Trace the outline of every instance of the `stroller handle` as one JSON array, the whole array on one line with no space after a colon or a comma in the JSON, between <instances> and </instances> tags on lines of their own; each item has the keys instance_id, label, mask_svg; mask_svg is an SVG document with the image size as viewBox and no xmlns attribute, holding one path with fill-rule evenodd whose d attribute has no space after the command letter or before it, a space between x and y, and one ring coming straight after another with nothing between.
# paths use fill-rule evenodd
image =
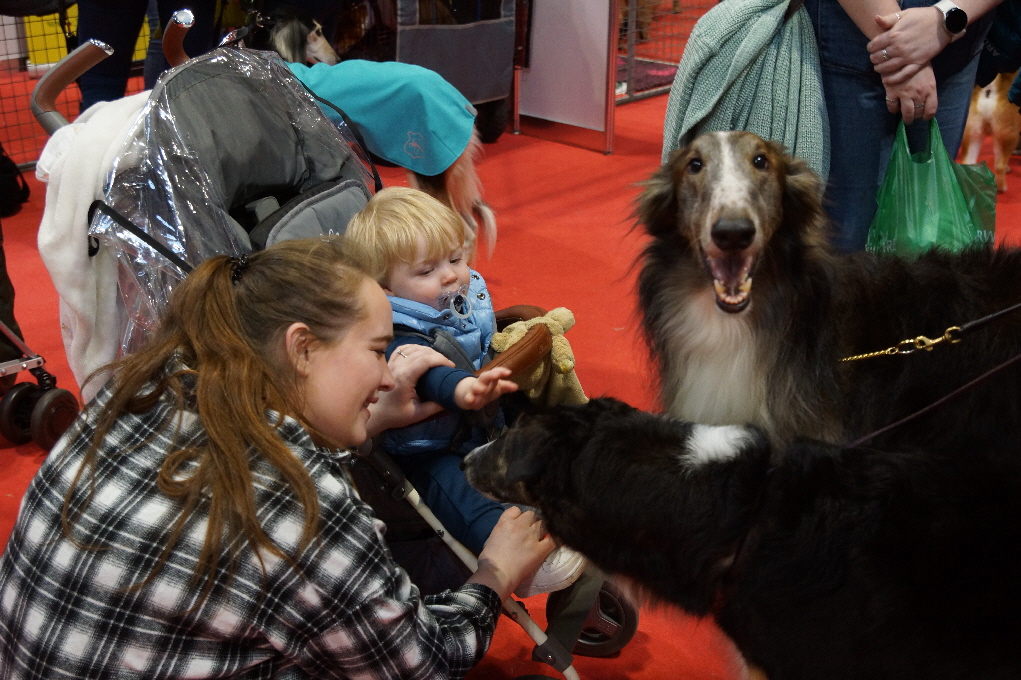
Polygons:
<instances>
[{"instance_id":1,"label":"stroller handle","mask_svg":"<svg viewBox=\"0 0 1021 680\"><path fill-rule=\"evenodd\" d=\"M58 129L68 125L68 121L56 110L56 99L67 86L95 65L112 54L114 50L107 44L95 39L91 39L78 47L60 60L42 76L33 90L30 100L30 108L37 121L50 136Z\"/></svg>"},{"instance_id":2,"label":"stroller handle","mask_svg":"<svg viewBox=\"0 0 1021 680\"><path fill-rule=\"evenodd\" d=\"M183 47L183 41L188 31L193 25L195 20L193 11L186 9L176 11L172 16L171 20L163 33L162 44L163 53L171 67L176 67L188 61L189 57Z\"/></svg>"}]
</instances>

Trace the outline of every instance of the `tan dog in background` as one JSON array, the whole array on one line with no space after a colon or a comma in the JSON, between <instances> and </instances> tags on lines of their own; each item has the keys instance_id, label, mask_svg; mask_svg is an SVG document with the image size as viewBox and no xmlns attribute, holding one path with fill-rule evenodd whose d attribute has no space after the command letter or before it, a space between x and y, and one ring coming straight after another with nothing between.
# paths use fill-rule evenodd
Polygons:
<instances>
[{"instance_id":1,"label":"tan dog in background","mask_svg":"<svg viewBox=\"0 0 1021 680\"><path fill-rule=\"evenodd\" d=\"M1018 145L1021 134L1021 113L1018 106L1008 101L1007 95L1016 74L1000 74L985 88L976 87L973 93L961 151L963 164L976 164L985 135L991 135L993 139L994 159L994 172L998 192L1003 193L1007 190L1006 173L1010 171L1009 166L1010 156Z\"/></svg>"}]
</instances>

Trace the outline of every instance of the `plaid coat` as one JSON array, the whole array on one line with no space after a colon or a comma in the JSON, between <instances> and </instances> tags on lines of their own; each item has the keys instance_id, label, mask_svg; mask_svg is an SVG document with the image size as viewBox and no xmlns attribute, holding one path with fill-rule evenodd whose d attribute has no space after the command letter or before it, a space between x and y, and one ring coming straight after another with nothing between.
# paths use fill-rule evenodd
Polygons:
<instances>
[{"instance_id":1,"label":"plaid coat","mask_svg":"<svg viewBox=\"0 0 1021 680\"><path fill-rule=\"evenodd\" d=\"M147 414L121 416L100 447L91 502L84 504L90 484L80 483L71 497L74 541L65 536L59 519L66 494L91 440L96 415L109 393L104 392L44 462L24 497L17 523L0 563L0 678L461 678L487 651L501 605L494 590L474 584L424 599L393 560L381 536L385 528L358 497L343 466L351 454L317 447L297 421L285 419L277 431L308 470L320 494L319 538L291 562L244 547L233 579L222 569L208 598L200 603L193 575L204 537L208 507L202 503L187 523L180 539L159 573L143 586L160 557L180 508L156 486L157 471L170 450L201 440L205 435L196 413L175 412L168 396ZM288 554L295 552L302 525L301 506L273 469L254 453L251 458L259 520L271 539ZM161 427L169 418L178 426Z\"/></svg>"}]
</instances>

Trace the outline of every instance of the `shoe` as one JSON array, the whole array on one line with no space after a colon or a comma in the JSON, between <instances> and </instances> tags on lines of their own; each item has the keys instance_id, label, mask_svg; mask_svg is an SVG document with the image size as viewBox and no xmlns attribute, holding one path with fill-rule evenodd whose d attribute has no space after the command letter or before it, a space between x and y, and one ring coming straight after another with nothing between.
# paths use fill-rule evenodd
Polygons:
<instances>
[{"instance_id":1,"label":"shoe","mask_svg":"<svg viewBox=\"0 0 1021 680\"><path fill-rule=\"evenodd\" d=\"M513 593L520 598L526 598L534 595L561 590L573 584L584 570L587 564L586 558L581 554L566 547L562 546L550 553L537 571L530 577L525 579Z\"/></svg>"}]
</instances>

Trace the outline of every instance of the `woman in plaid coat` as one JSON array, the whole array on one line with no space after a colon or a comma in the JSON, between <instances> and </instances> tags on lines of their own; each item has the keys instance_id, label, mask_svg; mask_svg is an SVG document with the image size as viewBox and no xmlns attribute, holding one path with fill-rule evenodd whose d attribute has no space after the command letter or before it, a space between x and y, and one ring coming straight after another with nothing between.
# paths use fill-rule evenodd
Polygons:
<instances>
[{"instance_id":1,"label":"woman in plaid coat","mask_svg":"<svg viewBox=\"0 0 1021 680\"><path fill-rule=\"evenodd\" d=\"M483 656L492 638L501 604L523 577L535 571L553 546L533 514L508 509L480 557L479 571L461 588L424 598L393 561L382 539L383 525L359 498L344 467L352 452L371 434L418 420L439 408L415 401L413 384L424 370L447 361L425 347L409 346L391 371L383 353L392 337L390 305L349 243L325 238L283 243L245 258L212 257L174 291L168 315L145 349L116 363L112 378L50 454L26 493L14 532L0 562L0 678L154 678L461 678Z\"/></svg>"}]
</instances>

